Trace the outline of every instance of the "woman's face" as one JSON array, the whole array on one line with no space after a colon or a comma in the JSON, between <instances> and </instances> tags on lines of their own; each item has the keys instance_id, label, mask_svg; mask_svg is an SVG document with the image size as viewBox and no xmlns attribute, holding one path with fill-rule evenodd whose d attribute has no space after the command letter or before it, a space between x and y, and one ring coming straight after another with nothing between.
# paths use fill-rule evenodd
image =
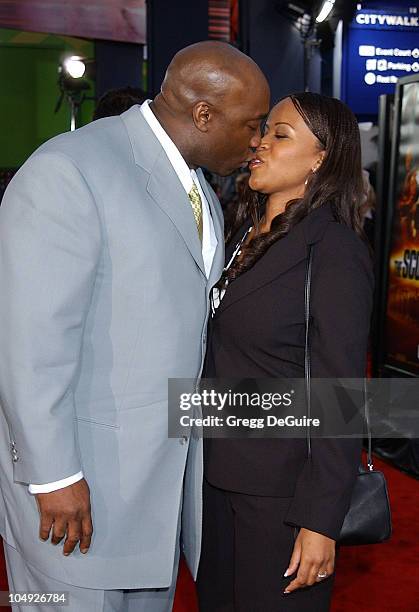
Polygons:
<instances>
[{"instance_id":1,"label":"woman's face","mask_svg":"<svg viewBox=\"0 0 419 612\"><path fill-rule=\"evenodd\" d=\"M286 98L276 105L270 112L261 143L256 152L256 157L249 165L251 173L249 184L253 190L270 195L277 193L285 194L289 199L300 197L304 194L305 181L320 165L324 155L318 140L310 130L297 110L290 98Z\"/></svg>"}]
</instances>

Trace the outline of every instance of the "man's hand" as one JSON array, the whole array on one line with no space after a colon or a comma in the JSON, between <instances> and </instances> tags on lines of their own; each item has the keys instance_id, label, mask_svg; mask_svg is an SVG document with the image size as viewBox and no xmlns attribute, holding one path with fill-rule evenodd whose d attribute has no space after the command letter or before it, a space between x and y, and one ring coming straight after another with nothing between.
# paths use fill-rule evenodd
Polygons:
<instances>
[{"instance_id":1,"label":"man's hand","mask_svg":"<svg viewBox=\"0 0 419 612\"><path fill-rule=\"evenodd\" d=\"M90 493L88 485L84 478L77 482L64 488L48 493L41 493L36 495L40 517L40 537L43 541L47 541L51 532L51 543L56 545L65 537L63 552L66 556L73 552L78 542L80 542L80 551L86 554L90 546L93 531L90 502Z\"/></svg>"},{"instance_id":2,"label":"man's hand","mask_svg":"<svg viewBox=\"0 0 419 612\"><path fill-rule=\"evenodd\" d=\"M333 573L334 569L335 555L335 540L323 535L304 528L301 528L295 542L294 547L289 566L285 574L287 576L291 575L298 570L297 576L286 588L284 593L290 593L300 588L310 586L322 580Z\"/></svg>"}]
</instances>

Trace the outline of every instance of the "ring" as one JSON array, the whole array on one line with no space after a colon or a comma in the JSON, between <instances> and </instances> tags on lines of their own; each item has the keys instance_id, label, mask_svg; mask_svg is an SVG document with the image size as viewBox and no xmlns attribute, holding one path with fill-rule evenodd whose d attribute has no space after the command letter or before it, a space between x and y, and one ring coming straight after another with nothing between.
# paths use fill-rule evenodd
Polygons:
<instances>
[{"instance_id":1,"label":"ring","mask_svg":"<svg viewBox=\"0 0 419 612\"><path fill-rule=\"evenodd\" d=\"M326 578L327 577L327 573L326 572L324 573L318 573L317 576L320 580L321 579Z\"/></svg>"}]
</instances>

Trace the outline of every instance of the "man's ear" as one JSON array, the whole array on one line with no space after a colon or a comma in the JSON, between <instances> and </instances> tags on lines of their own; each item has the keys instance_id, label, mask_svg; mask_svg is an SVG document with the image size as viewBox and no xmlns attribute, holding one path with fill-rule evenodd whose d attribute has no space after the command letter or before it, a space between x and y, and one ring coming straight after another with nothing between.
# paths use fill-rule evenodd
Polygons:
<instances>
[{"instance_id":1,"label":"man's ear","mask_svg":"<svg viewBox=\"0 0 419 612\"><path fill-rule=\"evenodd\" d=\"M204 101L200 101L195 104L192 110L193 119L196 127L203 132L208 132L209 123L212 117L212 112L211 107L208 103Z\"/></svg>"}]
</instances>

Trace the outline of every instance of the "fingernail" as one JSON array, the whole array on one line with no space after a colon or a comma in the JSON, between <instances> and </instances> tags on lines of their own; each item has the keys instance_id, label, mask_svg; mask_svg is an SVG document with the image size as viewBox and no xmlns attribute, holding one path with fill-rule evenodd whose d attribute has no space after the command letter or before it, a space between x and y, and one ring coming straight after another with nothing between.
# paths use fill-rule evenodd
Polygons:
<instances>
[{"instance_id":1,"label":"fingernail","mask_svg":"<svg viewBox=\"0 0 419 612\"><path fill-rule=\"evenodd\" d=\"M291 592L286 590L282 593L286 594L290 594Z\"/></svg>"},{"instance_id":2,"label":"fingernail","mask_svg":"<svg viewBox=\"0 0 419 612\"><path fill-rule=\"evenodd\" d=\"M70 553L66 552L62 553L65 555L63 556L69 556Z\"/></svg>"},{"instance_id":3,"label":"fingernail","mask_svg":"<svg viewBox=\"0 0 419 612\"><path fill-rule=\"evenodd\" d=\"M284 577L288 577L290 575L289 570L288 568L284 574Z\"/></svg>"},{"instance_id":4,"label":"fingernail","mask_svg":"<svg viewBox=\"0 0 419 612\"><path fill-rule=\"evenodd\" d=\"M88 551L88 549L80 549L80 551L82 554L86 554Z\"/></svg>"}]
</instances>

